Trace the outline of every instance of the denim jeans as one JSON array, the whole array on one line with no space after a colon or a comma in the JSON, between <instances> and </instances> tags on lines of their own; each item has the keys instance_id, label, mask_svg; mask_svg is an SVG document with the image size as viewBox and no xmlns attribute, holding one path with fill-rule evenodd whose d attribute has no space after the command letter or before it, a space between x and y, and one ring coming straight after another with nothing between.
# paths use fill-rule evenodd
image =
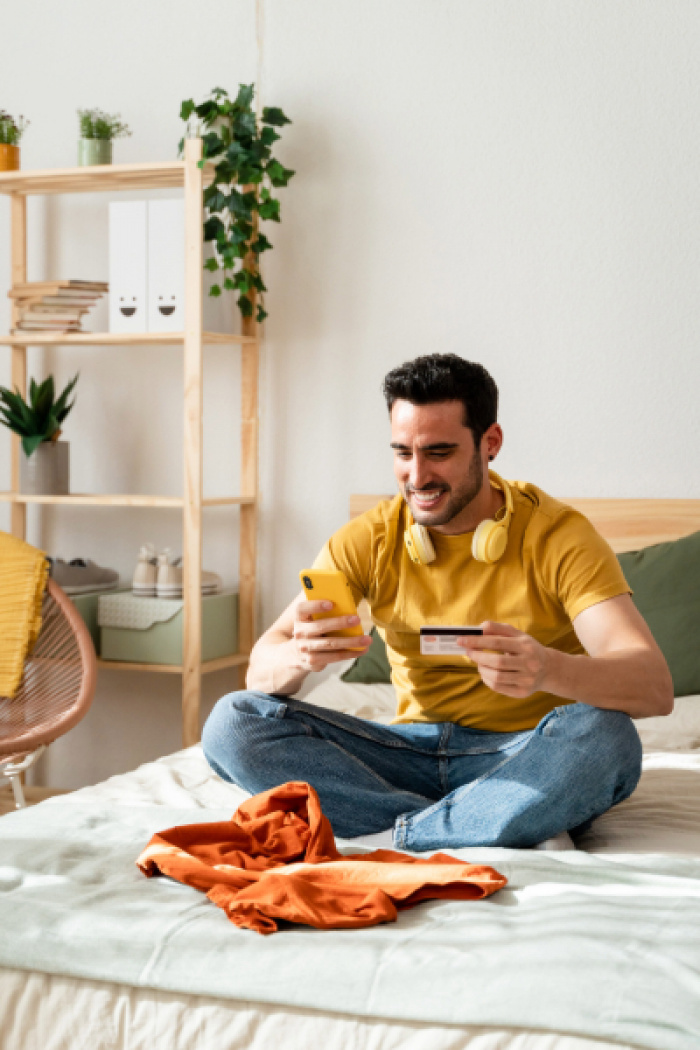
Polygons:
<instances>
[{"instance_id":1,"label":"denim jeans","mask_svg":"<svg viewBox=\"0 0 700 1050\"><path fill-rule=\"evenodd\" d=\"M530 847L564 830L581 833L598 816L633 793L641 772L641 744L632 720L626 714L577 703L555 708L532 730L502 733L471 729L452 723L417 723L386 726L289 698L245 690L222 697L204 726L202 748L215 773L255 794L290 780L306 781L317 790L324 812L338 837L354 837L393 828L394 846L418 852L443 848L481 845L486 846Z\"/></svg>"}]
</instances>

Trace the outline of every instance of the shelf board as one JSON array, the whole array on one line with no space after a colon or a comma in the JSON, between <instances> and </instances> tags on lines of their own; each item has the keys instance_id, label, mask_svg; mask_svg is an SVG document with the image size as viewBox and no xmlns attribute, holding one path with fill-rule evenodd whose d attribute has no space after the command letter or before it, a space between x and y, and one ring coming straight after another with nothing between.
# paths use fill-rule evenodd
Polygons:
<instances>
[{"instance_id":1,"label":"shelf board","mask_svg":"<svg viewBox=\"0 0 700 1050\"><path fill-rule=\"evenodd\" d=\"M122 346L135 345L173 345L185 343L185 332L127 333L97 333L19 332L15 334L0 336L0 345L9 346L54 345ZM258 342L256 338L232 334L203 331L202 338L203 343L218 344L250 344Z\"/></svg>"},{"instance_id":2,"label":"shelf board","mask_svg":"<svg viewBox=\"0 0 700 1050\"><path fill-rule=\"evenodd\" d=\"M165 508L184 508L185 502L182 497L155 496L120 494L114 495L74 494L58 496L40 495L29 495L4 491L0 493L0 502L7 502L15 504L36 504L90 506L158 507ZM233 496L229 497L214 497L201 500L203 507L241 505L255 504L255 496Z\"/></svg>"},{"instance_id":3,"label":"shelf board","mask_svg":"<svg viewBox=\"0 0 700 1050\"><path fill-rule=\"evenodd\" d=\"M97 663L99 669L126 671L139 671L174 674L180 674L184 671L182 665L156 664L105 660L98 658ZM249 654L232 654L232 655L209 661L203 662L201 666L202 673L208 673L246 664L249 660Z\"/></svg>"},{"instance_id":4,"label":"shelf board","mask_svg":"<svg viewBox=\"0 0 700 1050\"><path fill-rule=\"evenodd\" d=\"M175 187L184 188L185 172L185 162L176 160L135 164L115 164L58 169L13 171L0 173L0 193L23 195L38 194L53 194L170 188ZM208 162L203 170L205 184L213 178L214 163Z\"/></svg>"}]
</instances>

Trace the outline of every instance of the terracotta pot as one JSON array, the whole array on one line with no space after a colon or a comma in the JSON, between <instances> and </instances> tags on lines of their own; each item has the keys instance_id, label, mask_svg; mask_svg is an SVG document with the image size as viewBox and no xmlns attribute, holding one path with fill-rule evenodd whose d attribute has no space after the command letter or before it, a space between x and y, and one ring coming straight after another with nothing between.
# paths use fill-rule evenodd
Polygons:
<instances>
[{"instance_id":1,"label":"terracotta pot","mask_svg":"<svg viewBox=\"0 0 700 1050\"><path fill-rule=\"evenodd\" d=\"M20 149L18 145L0 144L0 171L10 171L19 170L20 166Z\"/></svg>"},{"instance_id":2,"label":"terracotta pot","mask_svg":"<svg viewBox=\"0 0 700 1050\"><path fill-rule=\"evenodd\" d=\"M80 138L78 144L78 166L106 165L112 163L112 139L88 139Z\"/></svg>"}]
</instances>

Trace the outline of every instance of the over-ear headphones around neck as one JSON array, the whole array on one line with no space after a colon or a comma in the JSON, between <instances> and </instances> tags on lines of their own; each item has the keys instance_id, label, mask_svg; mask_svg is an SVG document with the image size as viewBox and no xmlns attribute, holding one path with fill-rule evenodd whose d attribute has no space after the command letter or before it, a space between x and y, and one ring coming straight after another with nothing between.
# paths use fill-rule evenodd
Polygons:
<instances>
[{"instance_id":1,"label":"over-ear headphones around neck","mask_svg":"<svg viewBox=\"0 0 700 1050\"><path fill-rule=\"evenodd\" d=\"M472 554L475 560L487 564L493 564L503 556L507 545L508 530L514 509L512 492L509 485L495 472L489 469L489 477L503 493L505 498L505 506L503 516L497 519L486 519L480 523L474 532L472 543ZM407 506L408 524L404 534L404 540L409 557L415 564L427 565L436 559L436 552L427 528L413 521L410 511Z\"/></svg>"}]
</instances>

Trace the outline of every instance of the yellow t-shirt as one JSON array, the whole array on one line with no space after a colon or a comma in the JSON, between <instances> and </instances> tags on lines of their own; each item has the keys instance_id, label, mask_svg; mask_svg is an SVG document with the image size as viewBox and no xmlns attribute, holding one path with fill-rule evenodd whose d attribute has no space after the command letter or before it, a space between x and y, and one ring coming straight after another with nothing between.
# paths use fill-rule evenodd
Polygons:
<instances>
[{"instance_id":1,"label":"yellow t-shirt","mask_svg":"<svg viewBox=\"0 0 700 1050\"><path fill-rule=\"evenodd\" d=\"M348 579L356 601L365 598L386 647L397 697L396 723L425 722L452 722L478 729L506 732L532 728L553 708L568 701L540 691L522 700L496 693L482 682L474 663L465 656L424 656L420 654L419 629L422 625L459 624L476 625L485 620L508 623L550 647L572 654L585 653L571 625L576 616L591 605L630 592L615 554L585 516L530 484L510 481L514 503L505 555L492 566L475 561L471 552L472 532L451 536L429 531L438 557L427 567L412 563L405 548L406 506L401 496L380 502L376 507L346 524L329 540L314 563L315 569L339 569Z\"/></svg>"}]
</instances>

